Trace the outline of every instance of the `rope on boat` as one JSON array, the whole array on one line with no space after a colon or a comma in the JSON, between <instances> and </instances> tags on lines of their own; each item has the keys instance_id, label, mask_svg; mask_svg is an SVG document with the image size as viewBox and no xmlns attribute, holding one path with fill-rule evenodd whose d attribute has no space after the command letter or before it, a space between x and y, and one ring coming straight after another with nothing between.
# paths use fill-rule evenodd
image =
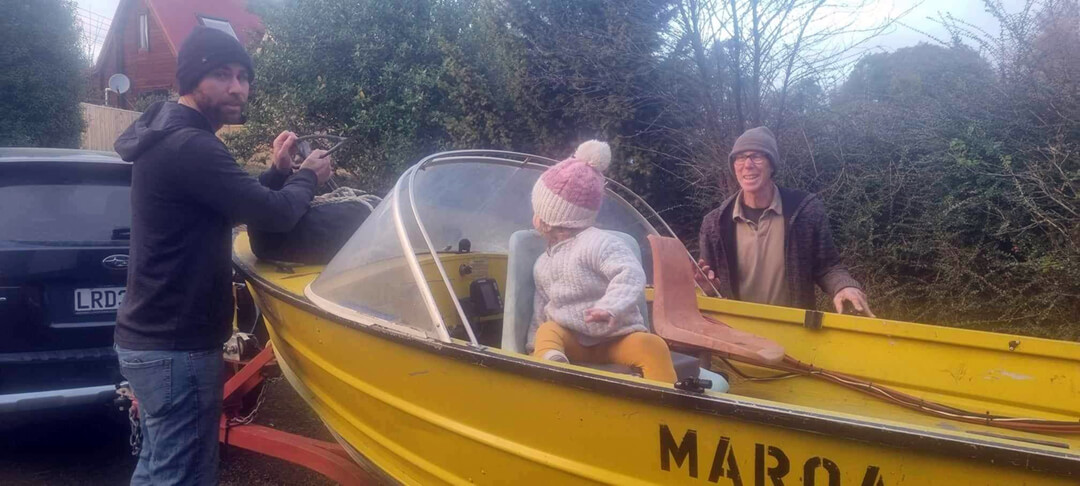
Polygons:
<instances>
[{"instance_id":1,"label":"rope on boat","mask_svg":"<svg viewBox=\"0 0 1080 486\"><path fill-rule=\"evenodd\" d=\"M717 356L723 362L738 376L747 381L756 382L776 381L805 375L801 373L789 372L771 376L754 376L747 374L735 366L726 358Z\"/></svg>"},{"instance_id":2,"label":"rope on boat","mask_svg":"<svg viewBox=\"0 0 1080 486\"><path fill-rule=\"evenodd\" d=\"M358 189L341 186L339 187L332 176L326 181L332 191L324 195L316 196L310 204L310 208L326 204L332 204L346 202L358 202L366 206L369 210L374 211L375 207L381 202L381 198ZM329 156L343 147L349 140L348 138L324 134L314 134L298 137L296 140L298 152L298 157L301 162L307 158L313 151L310 141L320 139L334 143L323 156Z\"/></svg>"},{"instance_id":3,"label":"rope on boat","mask_svg":"<svg viewBox=\"0 0 1080 486\"><path fill-rule=\"evenodd\" d=\"M317 196L310 202L310 207L314 207L327 204L333 204L345 202L358 202L366 206L369 210L374 211L375 207L381 202L381 198L372 194L367 193L361 190L348 187L338 187L329 193Z\"/></svg>"},{"instance_id":4,"label":"rope on boat","mask_svg":"<svg viewBox=\"0 0 1080 486\"><path fill-rule=\"evenodd\" d=\"M981 414L930 401L841 373L822 369L799 361L786 354L782 364L771 364L733 356L728 357L756 366L775 369L786 373L780 375L764 377L754 377L744 373L722 356L721 360L726 364L738 375L750 381L768 381L782 379L800 375L817 377L916 411L964 422L1036 433L1080 434L1080 422L1050 420L1046 419L992 415L988 412Z\"/></svg>"}]
</instances>

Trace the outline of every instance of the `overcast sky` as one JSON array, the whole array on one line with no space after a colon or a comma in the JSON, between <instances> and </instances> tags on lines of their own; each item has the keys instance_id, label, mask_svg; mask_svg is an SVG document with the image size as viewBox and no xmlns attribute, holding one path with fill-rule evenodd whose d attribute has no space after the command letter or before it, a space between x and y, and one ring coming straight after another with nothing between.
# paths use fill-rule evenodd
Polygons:
<instances>
[{"instance_id":1,"label":"overcast sky","mask_svg":"<svg viewBox=\"0 0 1080 486\"><path fill-rule=\"evenodd\" d=\"M926 0L921 3L911 0L877 0L873 11L859 15L870 24L892 15L896 15L919 4L901 20L904 24L939 37L945 37L945 30L932 19L939 17L939 13L948 12L959 18L978 26L990 29L996 33L997 22L985 10L982 0ZM80 19L87 28L85 36L94 46L93 52L97 54L104 39L108 23L114 14L119 0L76 0ZM891 51L897 48L913 45L928 38L924 35L904 26L896 26L887 34L875 40L872 45ZM1008 11L1012 12L1022 7L1024 0L1002 0Z\"/></svg>"},{"instance_id":2,"label":"overcast sky","mask_svg":"<svg viewBox=\"0 0 1080 486\"><path fill-rule=\"evenodd\" d=\"M900 21L907 26L898 26L889 33L876 40L876 44L882 48L892 51L898 48L910 46L922 41L933 42L916 29L947 41L947 33L936 20L946 13L950 13L955 17L987 30L995 35L999 32L998 23L986 10L983 0L926 0L922 2L907 0L877 0L878 11L872 16L881 19L891 14L896 15L915 6ZM1023 8L1024 0L1000 0L1007 12L1013 13Z\"/></svg>"}]
</instances>

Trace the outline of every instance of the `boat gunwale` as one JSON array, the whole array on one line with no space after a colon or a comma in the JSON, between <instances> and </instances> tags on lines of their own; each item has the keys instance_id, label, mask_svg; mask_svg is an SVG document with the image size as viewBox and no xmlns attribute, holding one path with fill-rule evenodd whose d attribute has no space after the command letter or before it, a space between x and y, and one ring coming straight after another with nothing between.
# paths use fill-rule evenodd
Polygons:
<instances>
[{"instance_id":1,"label":"boat gunwale","mask_svg":"<svg viewBox=\"0 0 1080 486\"><path fill-rule=\"evenodd\" d=\"M239 272L259 289L330 322L452 359L553 383L703 414L726 417L735 420L805 432L835 436L844 439L924 452L933 452L994 465L1013 467L1037 473L1049 473L1068 478L1080 476L1080 456L1069 449L1069 453L1026 447L1021 445L873 422L834 415L793 409L733 399L726 396L702 394L615 378L568 368L554 367L504 354L485 352L486 347L476 347L426 338L420 339L385 327L354 322L321 309L305 297L286 290L275 284L234 254L233 261Z\"/></svg>"},{"instance_id":2,"label":"boat gunwale","mask_svg":"<svg viewBox=\"0 0 1080 486\"><path fill-rule=\"evenodd\" d=\"M887 319L848 315L843 316L827 312L789 308L782 308L781 312L787 315L778 315L777 308L772 308L770 320L804 328L811 314L820 314L821 328L845 332L855 332L911 341L930 342L995 352L1005 352L1007 348L1002 348L1001 344L1009 345L992 340L999 336L1022 339L1022 344L1006 352L1013 354L1076 361L1076 343L1031 336L1001 333L976 329L958 328L911 322L893 321ZM698 305L703 310L752 318L756 317L753 311L773 307L762 304L699 296ZM842 318L873 321L882 325L877 327L859 326L846 322ZM650 298L654 289L648 286L645 291ZM734 309L728 303L738 303Z\"/></svg>"}]
</instances>

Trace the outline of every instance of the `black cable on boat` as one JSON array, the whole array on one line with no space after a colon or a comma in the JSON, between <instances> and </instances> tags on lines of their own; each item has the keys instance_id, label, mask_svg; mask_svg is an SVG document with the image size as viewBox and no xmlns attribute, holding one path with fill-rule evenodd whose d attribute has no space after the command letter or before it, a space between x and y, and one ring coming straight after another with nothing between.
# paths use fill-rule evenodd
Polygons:
<instances>
[{"instance_id":1,"label":"black cable on boat","mask_svg":"<svg viewBox=\"0 0 1080 486\"><path fill-rule=\"evenodd\" d=\"M827 370L807 364L786 355L782 364L773 364L744 359L738 359L752 365L786 372L786 374L769 377L755 377L747 375L733 365L724 357L719 358L739 376L752 381L768 381L800 375L809 375L847 387L913 410L950 419L964 422L1035 433L1080 434L1080 420L1073 422L1021 417L1012 417L993 415L989 413L981 414L934 402L840 373Z\"/></svg>"}]
</instances>

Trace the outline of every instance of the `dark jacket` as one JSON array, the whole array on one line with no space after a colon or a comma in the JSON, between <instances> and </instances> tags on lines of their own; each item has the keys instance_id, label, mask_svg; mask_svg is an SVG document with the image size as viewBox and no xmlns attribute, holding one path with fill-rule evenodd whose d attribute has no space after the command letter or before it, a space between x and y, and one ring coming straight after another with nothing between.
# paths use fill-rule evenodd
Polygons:
<instances>
[{"instance_id":1,"label":"dark jacket","mask_svg":"<svg viewBox=\"0 0 1080 486\"><path fill-rule=\"evenodd\" d=\"M861 288L858 282L852 278L843 264L834 245L824 205L819 197L802 191L779 188L785 223L785 266L788 294L786 301L775 304L808 309L815 309L814 283L818 284L830 297L846 287ZM723 297L739 299L736 279L738 275L734 223L732 216L737 193L704 218L699 237L700 256L713 270L720 283L718 289Z\"/></svg>"},{"instance_id":2,"label":"dark jacket","mask_svg":"<svg viewBox=\"0 0 1080 486\"><path fill-rule=\"evenodd\" d=\"M272 191L242 170L213 132L208 120L197 111L177 103L161 102L153 105L118 138L114 147L124 160L134 162L131 193L132 223L127 288L118 316L114 339L119 346L139 350L171 350L208 349L220 346L230 336L234 304L231 285L231 241L233 224L241 223L273 231L288 231L307 209L318 183L315 172L303 169L288 179L280 191Z\"/></svg>"}]
</instances>

